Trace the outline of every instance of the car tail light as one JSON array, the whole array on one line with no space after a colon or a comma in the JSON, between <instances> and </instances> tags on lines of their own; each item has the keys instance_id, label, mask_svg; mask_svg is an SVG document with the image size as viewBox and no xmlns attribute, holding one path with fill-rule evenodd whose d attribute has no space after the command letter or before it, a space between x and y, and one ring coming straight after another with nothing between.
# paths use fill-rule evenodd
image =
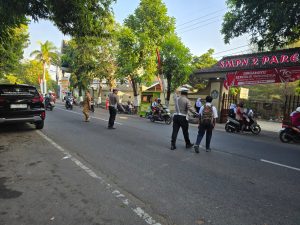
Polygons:
<instances>
[{"instance_id":1,"label":"car tail light","mask_svg":"<svg viewBox=\"0 0 300 225\"><path fill-rule=\"evenodd\" d=\"M5 102L5 98L0 96L0 104Z\"/></svg>"},{"instance_id":2,"label":"car tail light","mask_svg":"<svg viewBox=\"0 0 300 225\"><path fill-rule=\"evenodd\" d=\"M41 117L44 121L45 120L46 114L47 113L43 112L41 113Z\"/></svg>"},{"instance_id":3,"label":"car tail light","mask_svg":"<svg viewBox=\"0 0 300 225\"><path fill-rule=\"evenodd\" d=\"M32 100L33 103L36 103L41 102L42 104L43 100L43 96L41 95L34 97Z\"/></svg>"}]
</instances>

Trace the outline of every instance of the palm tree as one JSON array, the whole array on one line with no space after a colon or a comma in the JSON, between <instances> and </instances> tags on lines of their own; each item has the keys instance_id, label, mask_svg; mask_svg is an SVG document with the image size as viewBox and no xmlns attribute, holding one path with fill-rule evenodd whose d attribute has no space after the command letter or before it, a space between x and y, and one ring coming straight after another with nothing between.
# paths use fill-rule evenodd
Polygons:
<instances>
[{"instance_id":1,"label":"palm tree","mask_svg":"<svg viewBox=\"0 0 300 225\"><path fill-rule=\"evenodd\" d=\"M34 56L36 60L39 60L43 65L43 88L42 93L45 94L46 92L46 78L45 80L46 72L46 68L47 64L48 66L52 63L54 63L58 61L58 54L56 51L57 49L52 42L48 41L44 42L46 43L39 42L40 46L40 50L36 50L31 53L30 56Z\"/></svg>"}]
</instances>

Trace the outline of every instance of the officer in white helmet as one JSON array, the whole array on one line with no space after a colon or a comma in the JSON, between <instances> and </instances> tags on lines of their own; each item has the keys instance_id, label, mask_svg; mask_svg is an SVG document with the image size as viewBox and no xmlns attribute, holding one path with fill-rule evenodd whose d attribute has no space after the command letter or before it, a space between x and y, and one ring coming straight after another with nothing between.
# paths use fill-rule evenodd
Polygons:
<instances>
[{"instance_id":1,"label":"officer in white helmet","mask_svg":"<svg viewBox=\"0 0 300 225\"><path fill-rule=\"evenodd\" d=\"M177 96L175 92L174 96L175 108L176 112L174 113L173 120L173 127L171 143L171 150L175 150L176 148L176 141L179 129L182 128L182 130L186 145L186 148L190 148L194 145L190 142L188 128L189 128L188 117L188 111L192 112L193 114L197 114L193 108L188 98L187 97L188 93L188 89L184 87L183 86L180 90L181 95Z\"/></svg>"}]
</instances>

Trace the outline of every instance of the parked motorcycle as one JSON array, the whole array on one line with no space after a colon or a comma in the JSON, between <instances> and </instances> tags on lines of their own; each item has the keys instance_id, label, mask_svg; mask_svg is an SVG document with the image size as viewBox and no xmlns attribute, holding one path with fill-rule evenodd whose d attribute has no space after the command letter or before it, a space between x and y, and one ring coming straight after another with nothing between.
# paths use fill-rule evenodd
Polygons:
<instances>
[{"instance_id":1,"label":"parked motorcycle","mask_svg":"<svg viewBox=\"0 0 300 225\"><path fill-rule=\"evenodd\" d=\"M295 142L295 143L299 142L300 144L300 129L296 127L289 125L282 125L283 129L280 131L279 136L280 140L284 143Z\"/></svg>"},{"instance_id":2,"label":"parked motorcycle","mask_svg":"<svg viewBox=\"0 0 300 225\"><path fill-rule=\"evenodd\" d=\"M73 97L68 96L66 99L66 101L65 105L66 109L68 109L72 110L73 109L73 105L74 101Z\"/></svg>"},{"instance_id":3,"label":"parked motorcycle","mask_svg":"<svg viewBox=\"0 0 300 225\"><path fill-rule=\"evenodd\" d=\"M254 111L250 110L246 117L243 131L246 132L252 132L252 133L257 135L261 132L261 128L260 126L253 117L253 112ZM228 132L240 132L241 130L241 125L239 121L233 118L229 117L227 118L227 122L225 125L225 130Z\"/></svg>"},{"instance_id":4,"label":"parked motorcycle","mask_svg":"<svg viewBox=\"0 0 300 225\"><path fill-rule=\"evenodd\" d=\"M169 125L169 123L170 125L172 121L172 117L171 114L169 110L166 106L163 106L163 107L160 114L159 114L156 112L152 112L152 114L147 116L149 117L147 118L149 118L151 122L160 121L162 121Z\"/></svg>"}]
</instances>

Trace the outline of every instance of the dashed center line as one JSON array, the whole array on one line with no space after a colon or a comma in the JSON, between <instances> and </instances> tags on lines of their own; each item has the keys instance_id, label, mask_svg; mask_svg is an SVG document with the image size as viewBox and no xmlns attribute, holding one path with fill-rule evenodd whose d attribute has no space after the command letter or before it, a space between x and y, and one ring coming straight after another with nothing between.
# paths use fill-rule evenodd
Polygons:
<instances>
[{"instance_id":1,"label":"dashed center line","mask_svg":"<svg viewBox=\"0 0 300 225\"><path fill-rule=\"evenodd\" d=\"M283 167L294 170L299 171L300 171L300 168L293 167L286 165L270 161L264 159L260 159L260 161L271 164Z\"/></svg>"}]
</instances>

